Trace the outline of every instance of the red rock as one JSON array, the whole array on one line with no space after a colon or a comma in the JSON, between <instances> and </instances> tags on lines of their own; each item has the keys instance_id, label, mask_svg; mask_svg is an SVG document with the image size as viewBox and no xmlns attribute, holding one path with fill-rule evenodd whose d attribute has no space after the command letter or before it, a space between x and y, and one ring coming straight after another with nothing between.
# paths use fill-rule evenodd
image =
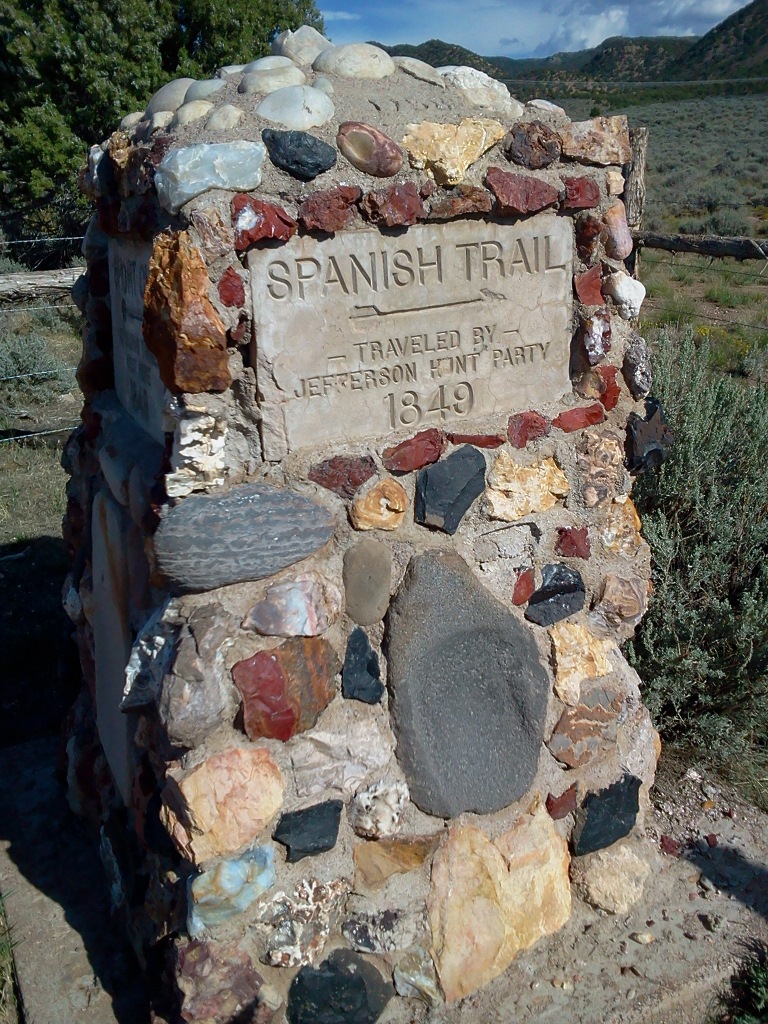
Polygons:
<instances>
[{"instance_id":1,"label":"red rock","mask_svg":"<svg viewBox=\"0 0 768 1024\"><path fill-rule=\"evenodd\" d=\"M228 307L241 307L245 301L245 291L242 278L233 267L228 267L222 276L218 283L218 293L222 304Z\"/></svg>"},{"instance_id":2,"label":"red rock","mask_svg":"<svg viewBox=\"0 0 768 1024\"><path fill-rule=\"evenodd\" d=\"M603 407L597 403L589 406L570 409L563 412L552 421L553 425L565 432L572 432L604 421L605 415Z\"/></svg>"},{"instance_id":3,"label":"red rock","mask_svg":"<svg viewBox=\"0 0 768 1024\"><path fill-rule=\"evenodd\" d=\"M541 210L559 201L560 195L557 189L545 182L533 177L504 171L496 167L490 167L486 174L485 183L496 198L496 213L502 216L516 216Z\"/></svg>"},{"instance_id":4,"label":"red rock","mask_svg":"<svg viewBox=\"0 0 768 1024\"><path fill-rule=\"evenodd\" d=\"M563 209L586 209L598 207L600 203L600 192L596 181L589 177L581 176L579 177L566 177L562 179L565 186L565 197L563 203Z\"/></svg>"},{"instance_id":5,"label":"red rock","mask_svg":"<svg viewBox=\"0 0 768 1024\"><path fill-rule=\"evenodd\" d=\"M308 475L309 480L318 484L344 498L352 498L361 485L373 476L377 470L372 456L367 456L335 456L313 466Z\"/></svg>"},{"instance_id":6,"label":"red rock","mask_svg":"<svg viewBox=\"0 0 768 1024\"><path fill-rule=\"evenodd\" d=\"M582 274L574 277L574 286L576 294L579 300L586 305L599 306L605 304L601 289L602 279L602 264L597 266Z\"/></svg>"},{"instance_id":7,"label":"red rock","mask_svg":"<svg viewBox=\"0 0 768 1024\"><path fill-rule=\"evenodd\" d=\"M595 371L601 380L603 387L599 400L603 407L608 412L615 408L621 394L621 389L617 379L617 368L613 366L600 366Z\"/></svg>"},{"instance_id":8,"label":"red rock","mask_svg":"<svg viewBox=\"0 0 768 1024\"><path fill-rule=\"evenodd\" d=\"M624 698L622 694L598 686L591 690L578 705L566 708L558 722L548 743L549 750L558 761L570 768L580 768L607 752L615 743L618 725Z\"/></svg>"},{"instance_id":9,"label":"red rock","mask_svg":"<svg viewBox=\"0 0 768 1024\"><path fill-rule=\"evenodd\" d=\"M718 844L718 836L715 834L707 834L705 837L707 844L710 848L716 847Z\"/></svg>"},{"instance_id":10,"label":"red rock","mask_svg":"<svg viewBox=\"0 0 768 1024\"><path fill-rule=\"evenodd\" d=\"M533 410L511 416L508 423L507 435L511 444L518 449L525 448L529 442L548 435L551 427L550 420Z\"/></svg>"},{"instance_id":11,"label":"red rock","mask_svg":"<svg viewBox=\"0 0 768 1024\"><path fill-rule=\"evenodd\" d=\"M420 185L419 193L422 199L427 199L434 195L437 189L436 183L432 179L428 179Z\"/></svg>"},{"instance_id":12,"label":"red rock","mask_svg":"<svg viewBox=\"0 0 768 1024\"><path fill-rule=\"evenodd\" d=\"M392 185L384 189L367 193L360 202L360 208L370 223L391 228L411 225L426 217L426 211L416 186L413 182L397 185Z\"/></svg>"},{"instance_id":13,"label":"red rock","mask_svg":"<svg viewBox=\"0 0 768 1024\"><path fill-rule=\"evenodd\" d=\"M429 220L448 220L467 215L489 213L492 206L492 196L486 189L476 186L461 184L450 192L433 203L429 215Z\"/></svg>"},{"instance_id":14,"label":"red rock","mask_svg":"<svg viewBox=\"0 0 768 1024\"><path fill-rule=\"evenodd\" d=\"M145 293L145 305L143 326L144 342L157 360L161 379L167 388L174 393L222 392L231 385L225 327L208 298L211 283L200 252L191 242L187 231L171 235L159 234L154 241Z\"/></svg>"},{"instance_id":15,"label":"red rock","mask_svg":"<svg viewBox=\"0 0 768 1024\"><path fill-rule=\"evenodd\" d=\"M235 194L232 203L232 221L235 234L235 247L237 251L242 251L259 241L273 239L286 242L295 234L298 224L286 211L276 205L243 193Z\"/></svg>"},{"instance_id":16,"label":"red rock","mask_svg":"<svg viewBox=\"0 0 768 1024\"><path fill-rule=\"evenodd\" d=\"M336 138L337 146L341 152L353 166L367 174L379 177L391 177L399 172L403 163L403 155L398 145L389 137L369 124L353 121L348 121L341 124Z\"/></svg>"},{"instance_id":17,"label":"red rock","mask_svg":"<svg viewBox=\"0 0 768 1024\"><path fill-rule=\"evenodd\" d=\"M577 251L580 258L584 260L590 259L596 252L598 240L603 229L603 223L597 218L589 213L577 219L575 229Z\"/></svg>"},{"instance_id":18,"label":"red rock","mask_svg":"<svg viewBox=\"0 0 768 1024\"><path fill-rule=\"evenodd\" d=\"M313 727L322 711L327 707L335 692L334 678L341 665L336 653L326 640L315 637L290 639L273 650L258 652L251 657L235 664L232 669L232 678L242 697L243 726L250 739L264 737L286 741L298 733Z\"/></svg>"},{"instance_id":19,"label":"red rock","mask_svg":"<svg viewBox=\"0 0 768 1024\"><path fill-rule=\"evenodd\" d=\"M427 465L437 462L445 449L447 441L445 435L433 427L419 433L413 437L392 447L383 450L382 459L384 467L391 472L405 473L417 470Z\"/></svg>"},{"instance_id":20,"label":"red rock","mask_svg":"<svg viewBox=\"0 0 768 1024\"><path fill-rule=\"evenodd\" d=\"M261 990L266 987L263 978L254 968L249 956L235 942L223 943L193 939L179 944L176 949L175 980L182 998L181 1019L188 1024L229 1024L236 1020L247 1020L249 1024L269 1024L275 1014ZM243 1007L247 1007L247 1018L243 1014Z\"/></svg>"},{"instance_id":21,"label":"red rock","mask_svg":"<svg viewBox=\"0 0 768 1024\"><path fill-rule=\"evenodd\" d=\"M248 320L246 318L240 320L236 326L228 330L227 335L229 341L234 344L241 344L245 339L248 327Z\"/></svg>"},{"instance_id":22,"label":"red rock","mask_svg":"<svg viewBox=\"0 0 768 1024\"><path fill-rule=\"evenodd\" d=\"M469 444L479 448L494 449L500 447L507 439L502 435L487 434L489 435L470 434L447 433L447 438L451 444L458 445Z\"/></svg>"},{"instance_id":23,"label":"red rock","mask_svg":"<svg viewBox=\"0 0 768 1024\"><path fill-rule=\"evenodd\" d=\"M678 858L682 852L682 844L673 838L667 835L662 835L660 839L660 845L661 851L667 855Z\"/></svg>"},{"instance_id":24,"label":"red rock","mask_svg":"<svg viewBox=\"0 0 768 1024\"><path fill-rule=\"evenodd\" d=\"M614 204L604 213L602 234L605 250L608 256L614 259L621 260L626 259L631 253L634 245L631 233L626 220L626 213L624 205L620 200L616 200Z\"/></svg>"},{"instance_id":25,"label":"red rock","mask_svg":"<svg viewBox=\"0 0 768 1024\"><path fill-rule=\"evenodd\" d=\"M560 820L565 817L570 813L574 813L577 805L577 786L575 782L557 798L551 792L546 799L546 808L550 816L554 820Z\"/></svg>"},{"instance_id":26,"label":"red rock","mask_svg":"<svg viewBox=\"0 0 768 1024\"><path fill-rule=\"evenodd\" d=\"M579 528L571 527L557 527L558 538L555 545L555 552L564 557L588 559L591 553L591 549L588 534L588 526Z\"/></svg>"},{"instance_id":27,"label":"red rock","mask_svg":"<svg viewBox=\"0 0 768 1024\"><path fill-rule=\"evenodd\" d=\"M298 215L299 221L306 230L332 233L349 227L357 218L357 203L362 195L362 190L355 186L342 186L333 189L320 191L311 195L300 204Z\"/></svg>"},{"instance_id":28,"label":"red rock","mask_svg":"<svg viewBox=\"0 0 768 1024\"><path fill-rule=\"evenodd\" d=\"M535 580L533 568L523 570L519 575L514 586L512 599L515 606L521 606L527 602L535 590Z\"/></svg>"}]
</instances>

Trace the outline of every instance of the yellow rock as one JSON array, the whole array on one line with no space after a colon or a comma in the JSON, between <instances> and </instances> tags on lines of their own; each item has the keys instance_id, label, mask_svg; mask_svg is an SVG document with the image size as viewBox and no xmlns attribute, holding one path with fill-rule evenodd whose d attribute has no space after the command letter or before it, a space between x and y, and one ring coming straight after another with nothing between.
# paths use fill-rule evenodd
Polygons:
<instances>
[{"instance_id":1,"label":"yellow rock","mask_svg":"<svg viewBox=\"0 0 768 1024\"><path fill-rule=\"evenodd\" d=\"M354 528L360 531L378 529L392 531L400 526L404 518L407 507L407 496L402 484L391 478L385 478L374 485L368 493L355 500L350 509L350 520Z\"/></svg>"},{"instance_id":2,"label":"yellow rock","mask_svg":"<svg viewBox=\"0 0 768 1024\"><path fill-rule=\"evenodd\" d=\"M279 810L283 801L284 783L279 768L265 747L230 748L212 756L187 772L172 769L162 795L161 820L182 854L198 865L216 857L229 856L251 844Z\"/></svg>"},{"instance_id":3,"label":"yellow rock","mask_svg":"<svg viewBox=\"0 0 768 1024\"><path fill-rule=\"evenodd\" d=\"M433 941L432 950L444 994L448 1002L463 998L502 973L518 953L566 924L571 912L568 848L543 807L523 817L513 828L494 842L474 824L452 829L433 862L429 912Z\"/></svg>"},{"instance_id":4,"label":"yellow rock","mask_svg":"<svg viewBox=\"0 0 768 1024\"><path fill-rule=\"evenodd\" d=\"M464 118L459 125L425 122L408 125L408 131L403 140L403 146L408 153L411 165L418 169L425 169L439 184L455 185L463 181L467 170L479 157L505 136L506 130L499 122L489 119Z\"/></svg>"},{"instance_id":5,"label":"yellow rock","mask_svg":"<svg viewBox=\"0 0 768 1024\"><path fill-rule=\"evenodd\" d=\"M600 538L604 547L612 553L624 555L629 558L633 558L644 544L640 531L641 527L641 521L634 504L630 498L626 497L622 500L615 500L608 511L606 522L600 529Z\"/></svg>"},{"instance_id":6,"label":"yellow rock","mask_svg":"<svg viewBox=\"0 0 768 1024\"><path fill-rule=\"evenodd\" d=\"M607 655L614 646L610 641L597 638L584 626L568 621L560 621L550 629L556 668L555 683L555 694L566 704L573 706L579 704L581 683L586 680L602 677L613 670Z\"/></svg>"},{"instance_id":7,"label":"yellow rock","mask_svg":"<svg viewBox=\"0 0 768 1024\"><path fill-rule=\"evenodd\" d=\"M394 874L406 873L418 868L433 854L439 843L441 835L430 836L403 837L366 842L355 846L353 853L356 869L356 884L362 883L369 886L379 885Z\"/></svg>"},{"instance_id":8,"label":"yellow rock","mask_svg":"<svg viewBox=\"0 0 768 1024\"><path fill-rule=\"evenodd\" d=\"M492 518L512 522L531 514L542 512L554 506L560 497L564 497L569 491L568 480L553 458L548 457L529 466L520 465L505 451L500 451L489 477L489 486L485 493L488 511Z\"/></svg>"}]
</instances>

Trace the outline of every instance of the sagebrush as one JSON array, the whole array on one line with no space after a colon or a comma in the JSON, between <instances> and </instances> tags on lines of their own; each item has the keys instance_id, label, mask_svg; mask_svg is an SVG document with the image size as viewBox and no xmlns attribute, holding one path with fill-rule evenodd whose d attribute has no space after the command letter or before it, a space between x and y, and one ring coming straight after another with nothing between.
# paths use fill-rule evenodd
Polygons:
<instances>
[{"instance_id":1,"label":"sagebrush","mask_svg":"<svg viewBox=\"0 0 768 1024\"><path fill-rule=\"evenodd\" d=\"M664 735L713 757L759 790L765 781L768 753L768 484L764 454L768 445L768 386L711 372L707 342L697 342L691 332L682 336L662 331L655 353L655 392L664 404L676 435L672 458L658 470L638 478L634 495L653 554L653 591L648 614L628 652L645 682L645 699Z\"/></svg>"}]
</instances>

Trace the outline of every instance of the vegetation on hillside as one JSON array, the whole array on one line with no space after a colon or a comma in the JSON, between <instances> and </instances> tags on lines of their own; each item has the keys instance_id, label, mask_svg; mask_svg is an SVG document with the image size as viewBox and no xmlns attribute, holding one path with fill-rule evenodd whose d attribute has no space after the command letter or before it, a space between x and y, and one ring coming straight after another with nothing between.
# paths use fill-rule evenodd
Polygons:
<instances>
[{"instance_id":1,"label":"vegetation on hillside","mask_svg":"<svg viewBox=\"0 0 768 1024\"><path fill-rule=\"evenodd\" d=\"M86 211L77 191L77 174L89 146L112 132L123 115L142 108L154 91L167 81L177 76L210 77L219 65L251 60L267 53L273 32L310 23L322 29L322 20L312 0L126 0L116 5L108 0L61 0L53 5L46 0L10 0L0 6L0 225L8 235L78 234Z\"/></svg>"},{"instance_id":2,"label":"vegetation on hillside","mask_svg":"<svg viewBox=\"0 0 768 1024\"><path fill-rule=\"evenodd\" d=\"M768 76L768 4L763 0L753 1L717 25L689 48L670 69L669 77L684 79L749 77Z\"/></svg>"}]
</instances>

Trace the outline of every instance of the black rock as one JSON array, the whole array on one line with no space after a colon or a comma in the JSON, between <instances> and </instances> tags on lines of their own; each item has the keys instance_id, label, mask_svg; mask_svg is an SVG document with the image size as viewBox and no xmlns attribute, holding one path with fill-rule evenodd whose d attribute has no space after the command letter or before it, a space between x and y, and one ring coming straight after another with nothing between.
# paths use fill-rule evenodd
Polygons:
<instances>
[{"instance_id":1,"label":"black rock","mask_svg":"<svg viewBox=\"0 0 768 1024\"><path fill-rule=\"evenodd\" d=\"M274 839L288 848L287 862L294 863L306 857L328 851L336 845L343 802L339 800L331 800L314 806L282 815L273 835Z\"/></svg>"},{"instance_id":2,"label":"black rock","mask_svg":"<svg viewBox=\"0 0 768 1024\"><path fill-rule=\"evenodd\" d=\"M645 402L646 416L642 417L633 412L628 417L626 452L628 468L633 473L641 473L652 468L656 468L669 457L674 439L673 431L667 422L662 404L658 399L648 398Z\"/></svg>"},{"instance_id":3,"label":"black rock","mask_svg":"<svg viewBox=\"0 0 768 1024\"><path fill-rule=\"evenodd\" d=\"M308 181L333 167L337 160L336 150L328 144L306 132L300 131L282 131L265 128L262 132L262 139L274 164L300 180Z\"/></svg>"},{"instance_id":4,"label":"black rock","mask_svg":"<svg viewBox=\"0 0 768 1024\"><path fill-rule=\"evenodd\" d=\"M295 977L289 989L287 1013L289 1024L375 1024L394 993L393 985L384 979L378 970L361 955L350 950L336 949L317 967L303 966Z\"/></svg>"},{"instance_id":5,"label":"black rock","mask_svg":"<svg viewBox=\"0 0 768 1024\"><path fill-rule=\"evenodd\" d=\"M379 703L384 693L384 687L380 679L380 669L378 656L371 645L368 637L363 629L356 627L351 634L348 641L342 673L342 693L345 698L358 700L370 704Z\"/></svg>"},{"instance_id":6,"label":"black rock","mask_svg":"<svg viewBox=\"0 0 768 1024\"><path fill-rule=\"evenodd\" d=\"M588 794L576 814L576 820L571 839L574 856L582 856L606 848L629 834L635 824L639 808L639 791L642 784L640 778L626 773L622 778L605 789Z\"/></svg>"},{"instance_id":7,"label":"black rock","mask_svg":"<svg viewBox=\"0 0 768 1024\"><path fill-rule=\"evenodd\" d=\"M416 522L437 528L451 535L455 533L459 524L473 502L484 491L486 462L483 456L475 447L465 445L443 460L421 470L417 475L414 517Z\"/></svg>"},{"instance_id":8,"label":"black rock","mask_svg":"<svg viewBox=\"0 0 768 1024\"><path fill-rule=\"evenodd\" d=\"M583 608L586 596L581 572L558 563L554 565L545 565L542 571L542 586L530 596L525 612L525 616L529 623L535 623L539 626L552 626Z\"/></svg>"},{"instance_id":9,"label":"black rock","mask_svg":"<svg viewBox=\"0 0 768 1024\"><path fill-rule=\"evenodd\" d=\"M203 592L236 583L266 578L312 554L331 538L335 525L333 514L325 507L292 491L261 483L234 487L227 494L191 495L164 514L153 538L157 566L167 578L171 589L176 593Z\"/></svg>"},{"instance_id":10,"label":"black rock","mask_svg":"<svg viewBox=\"0 0 768 1024\"><path fill-rule=\"evenodd\" d=\"M541 626L549 626L581 610L585 602L585 588L583 580L579 572L562 564L552 564L543 566L541 587L535 591L529 600L525 613L525 618Z\"/></svg>"},{"instance_id":11,"label":"black rock","mask_svg":"<svg viewBox=\"0 0 768 1024\"><path fill-rule=\"evenodd\" d=\"M393 726L397 739L397 758L407 778L412 799L425 812L447 819L463 812L494 813L525 795L533 780L538 763L550 683L531 631L481 585L467 564L455 552L433 551L414 557L387 617L385 638Z\"/></svg>"}]
</instances>

